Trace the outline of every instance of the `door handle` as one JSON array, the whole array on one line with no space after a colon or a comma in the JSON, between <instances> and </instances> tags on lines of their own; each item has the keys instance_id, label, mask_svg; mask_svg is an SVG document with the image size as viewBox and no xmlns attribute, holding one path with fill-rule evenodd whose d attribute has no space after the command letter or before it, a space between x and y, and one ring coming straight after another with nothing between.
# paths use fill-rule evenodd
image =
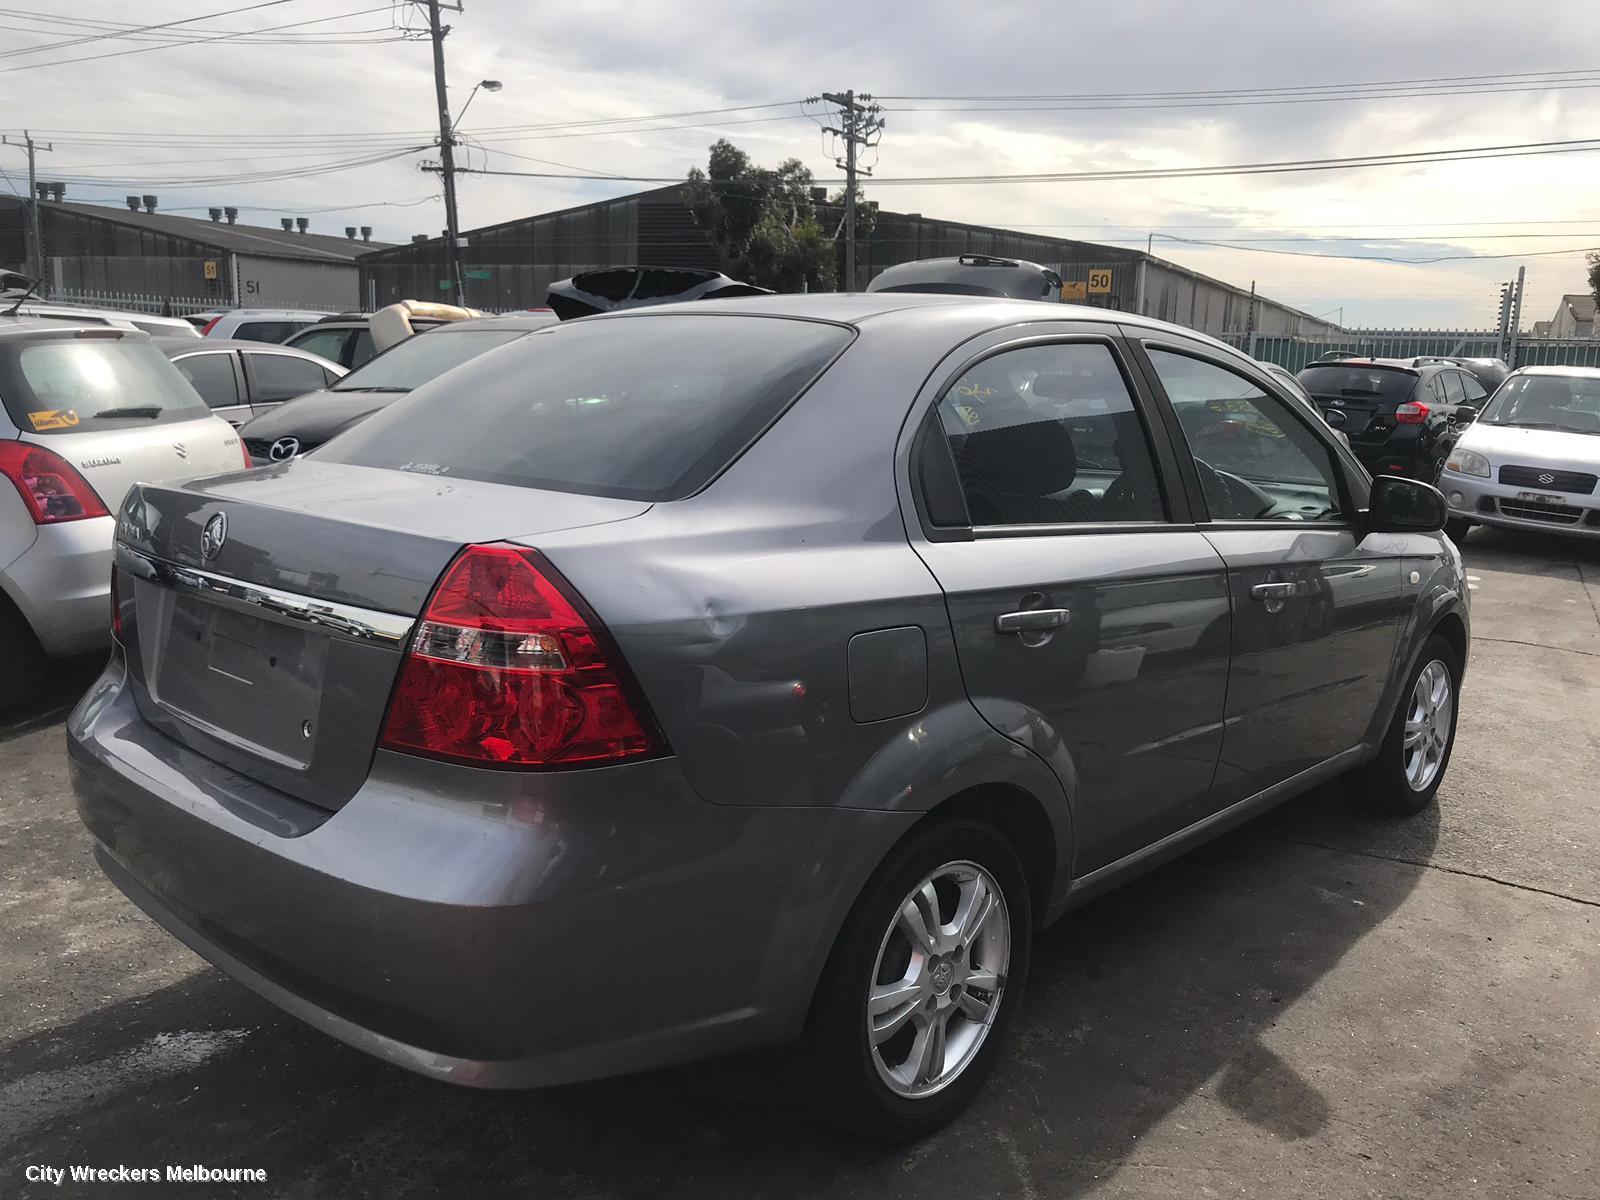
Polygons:
<instances>
[{"instance_id":1,"label":"door handle","mask_svg":"<svg viewBox=\"0 0 1600 1200\"><path fill-rule=\"evenodd\" d=\"M1293 581L1259 583L1251 587L1251 594L1252 598L1259 601L1267 601L1280 600L1291 598L1299 593L1299 584Z\"/></svg>"},{"instance_id":2,"label":"door handle","mask_svg":"<svg viewBox=\"0 0 1600 1200\"><path fill-rule=\"evenodd\" d=\"M994 624L998 633L1019 633L1051 630L1067 624L1070 618L1069 610L1061 608L1048 609L1032 609L996 615Z\"/></svg>"}]
</instances>

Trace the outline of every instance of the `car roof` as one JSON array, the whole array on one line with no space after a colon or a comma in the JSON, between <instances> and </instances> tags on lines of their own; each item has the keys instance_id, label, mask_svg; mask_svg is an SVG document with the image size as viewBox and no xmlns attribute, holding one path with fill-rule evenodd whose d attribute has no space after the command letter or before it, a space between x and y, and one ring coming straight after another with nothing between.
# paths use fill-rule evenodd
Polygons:
<instances>
[{"instance_id":1,"label":"car roof","mask_svg":"<svg viewBox=\"0 0 1600 1200\"><path fill-rule=\"evenodd\" d=\"M304 318L311 321L319 321L330 313L325 310L307 310L261 308L257 309L241 309L221 310L209 315L215 315L222 318L230 317L251 318Z\"/></svg>"},{"instance_id":2,"label":"car roof","mask_svg":"<svg viewBox=\"0 0 1600 1200\"><path fill-rule=\"evenodd\" d=\"M86 323L78 325L66 320L40 320L21 314L14 316L0 313L0 337L22 340L30 336L41 337L68 337L87 332L98 338L118 337L134 341L154 341L148 333L137 329ZM199 339L180 339L193 342Z\"/></svg>"},{"instance_id":3,"label":"car roof","mask_svg":"<svg viewBox=\"0 0 1600 1200\"><path fill-rule=\"evenodd\" d=\"M318 356L281 343L244 339L208 337L200 339L181 337L158 337L151 338L155 345L170 356L186 354L235 350L248 350L266 352L283 352L297 357L314 358Z\"/></svg>"},{"instance_id":4,"label":"car roof","mask_svg":"<svg viewBox=\"0 0 1600 1200\"><path fill-rule=\"evenodd\" d=\"M1520 368L1513 373L1520 375L1532 375L1570 377L1590 379L1600 379L1600 368L1582 366L1536 365Z\"/></svg>"}]
</instances>

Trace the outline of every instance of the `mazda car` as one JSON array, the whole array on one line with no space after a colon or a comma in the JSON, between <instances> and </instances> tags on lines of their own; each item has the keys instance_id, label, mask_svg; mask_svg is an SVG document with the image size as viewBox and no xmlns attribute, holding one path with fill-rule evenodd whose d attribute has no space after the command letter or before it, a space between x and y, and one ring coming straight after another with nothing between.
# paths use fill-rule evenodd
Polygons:
<instances>
[{"instance_id":1,"label":"mazda car","mask_svg":"<svg viewBox=\"0 0 1600 1200\"><path fill-rule=\"evenodd\" d=\"M434 1079L487 1089L558 1085L757 1047L795 1046L785 1079L826 1118L875 1139L916 1139L955 1117L1000 1060L1026 992L1033 935L1095 896L1325 780L1353 771L1364 802L1399 817L1432 804L1449 764L1469 640L1468 590L1437 491L1421 480L1370 477L1321 422L1281 395L1258 364L1215 340L1146 318L1002 299L886 293L743 298L609 313L537 330L421 385L308 457L131 491L117 517L113 659L67 724L73 787L98 860L115 884L168 931L246 986L332 1037Z\"/></svg>"}]
</instances>

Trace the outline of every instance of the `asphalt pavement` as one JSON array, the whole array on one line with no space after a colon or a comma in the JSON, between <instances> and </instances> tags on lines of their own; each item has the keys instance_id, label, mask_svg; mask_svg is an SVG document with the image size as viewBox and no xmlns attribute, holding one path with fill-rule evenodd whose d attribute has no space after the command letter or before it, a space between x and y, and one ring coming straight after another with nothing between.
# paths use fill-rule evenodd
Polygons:
<instances>
[{"instance_id":1,"label":"asphalt pavement","mask_svg":"<svg viewBox=\"0 0 1600 1200\"><path fill-rule=\"evenodd\" d=\"M1079 911L1043 936L1014 1042L979 1103L952 1129L906 1151L859 1145L803 1121L787 1098L783 1056L757 1055L543 1093L477 1093L427 1081L364 1057L282 1015L181 947L120 896L95 868L68 792L61 718L95 664L71 664L31 718L0 730L0 1196L101 1195L109 1185L26 1183L26 1167L201 1165L265 1170L260 1184L117 1184L118 1194L316 1198L465 1196L746 1198L751 1197L1133 1197L1595 1199L1600 1183L1600 546L1477 530L1467 543L1476 633L1455 754L1437 809L1404 823L1360 815L1337 782Z\"/></svg>"}]
</instances>

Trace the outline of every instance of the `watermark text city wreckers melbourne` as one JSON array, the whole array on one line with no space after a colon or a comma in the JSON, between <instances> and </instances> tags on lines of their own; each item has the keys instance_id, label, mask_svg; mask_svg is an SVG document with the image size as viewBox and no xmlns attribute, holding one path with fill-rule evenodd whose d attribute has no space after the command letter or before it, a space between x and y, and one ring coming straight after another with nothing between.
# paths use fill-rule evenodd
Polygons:
<instances>
[{"instance_id":1,"label":"watermark text city wreckers melbourne","mask_svg":"<svg viewBox=\"0 0 1600 1200\"><path fill-rule=\"evenodd\" d=\"M28 1165L24 1172L27 1182L60 1186L64 1183L145 1183L164 1182L187 1183L262 1183L267 1181L267 1171L257 1168L219 1168L198 1164L157 1167L136 1167L120 1164L112 1167Z\"/></svg>"}]
</instances>

